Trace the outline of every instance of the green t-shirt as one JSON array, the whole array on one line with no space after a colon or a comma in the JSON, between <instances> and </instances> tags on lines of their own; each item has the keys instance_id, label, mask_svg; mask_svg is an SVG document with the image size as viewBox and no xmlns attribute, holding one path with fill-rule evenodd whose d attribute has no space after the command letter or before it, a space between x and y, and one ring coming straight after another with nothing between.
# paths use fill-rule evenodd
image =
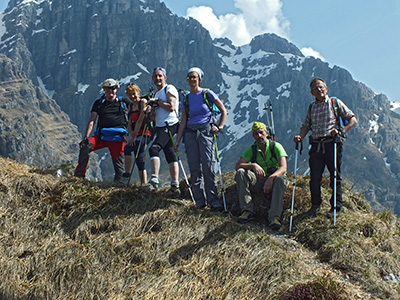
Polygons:
<instances>
[{"instance_id":1,"label":"green t-shirt","mask_svg":"<svg viewBox=\"0 0 400 300\"><path fill-rule=\"evenodd\" d=\"M256 163L260 165L263 169L267 176L271 175L273 173L268 173L267 170L270 166L271 167L279 168L278 159L282 157L286 157L287 159L287 154L285 150L281 144L276 142L275 143L275 154L276 158L271 158L271 154L269 146L270 140L267 140L266 153L265 157L258 145L257 146L257 152ZM245 150L241 156L243 158L248 162L251 162L253 154L252 145Z\"/></svg>"}]
</instances>

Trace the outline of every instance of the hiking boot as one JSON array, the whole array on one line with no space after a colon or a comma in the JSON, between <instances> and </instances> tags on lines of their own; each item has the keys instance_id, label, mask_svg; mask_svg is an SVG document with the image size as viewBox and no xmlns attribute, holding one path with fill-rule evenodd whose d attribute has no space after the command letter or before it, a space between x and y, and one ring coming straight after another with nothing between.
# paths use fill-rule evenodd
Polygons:
<instances>
[{"instance_id":1,"label":"hiking boot","mask_svg":"<svg viewBox=\"0 0 400 300\"><path fill-rule=\"evenodd\" d=\"M269 221L269 227L274 230L277 231L281 229L281 225L280 221L276 218L273 218L275 219Z\"/></svg>"},{"instance_id":2,"label":"hiking boot","mask_svg":"<svg viewBox=\"0 0 400 300\"><path fill-rule=\"evenodd\" d=\"M240 223L245 223L253 219L253 213L249 211L245 211L247 210L243 211L241 215L239 216L238 221Z\"/></svg>"},{"instance_id":3,"label":"hiking boot","mask_svg":"<svg viewBox=\"0 0 400 300\"><path fill-rule=\"evenodd\" d=\"M123 173L122 177L127 178L128 178L132 175L129 173Z\"/></svg>"},{"instance_id":4,"label":"hiking boot","mask_svg":"<svg viewBox=\"0 0 400 300\"><path fill-rule=\"evenodd\" d=\"M326 214L328 215L326 215L328 219L330 219L334 217L334 210L332 207L331 210ZM341 209L338 209L337 207L336 212L336 217L338 217L340 213Z\"/></svg>"},{"instance_id":5,"label":"hiking boot","mask_svg":"<svg viewBox=\"0 0 400 300\"><path fill-rule=\"evenodd\" d=\"M181 196L181 193L179 187L175 185L171 185L170 189L165 193L165 196L168 197L173 198L177 198Z\"/></svg>"},{"instance_id":6,"label":"hiking boot","mask_svg":"<svg viewBox=\"0 0 400 300\"><path fill-rule=\"evenodd\" d=\"M154 182L151 182L151 181L147 184L143 185L143 189L144 189L148 191L156 191L158 188L158 184Z\"/></svg>"},{"instance_id":7,"label":"hiking boot","mask_svg":"<svg viewBox=\"0 0 400 300\"><path fill-rule=\"evenodd\" d=\"M320 206L316 205L312 205L312 206L306 213L308 216L315 217L317 213L320 209Z\"/></svg>"}]
</instances>

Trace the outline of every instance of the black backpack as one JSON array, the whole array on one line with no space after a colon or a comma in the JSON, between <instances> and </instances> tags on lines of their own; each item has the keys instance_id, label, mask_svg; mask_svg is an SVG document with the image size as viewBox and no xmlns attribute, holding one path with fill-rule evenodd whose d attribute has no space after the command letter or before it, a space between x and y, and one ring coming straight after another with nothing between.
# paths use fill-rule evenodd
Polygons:
<instances>
[{"instance_id":1,"label":"black backpack","mask_svg":"<svg viewBox=\"0 0 400 300\"><path fill-rule=\"evenodd\" d=\"M273 157L276 161L277 159L275 151L275 143L272 139L270 140L269 141L269 148L271 155L270 160L272 161ZM254 163L256 162L257 152L257 145L255 141L252 146L252 153L253 151L251 162ZM278 169L278 168L274 166L270 167L267 167L267 172L265 173L272 174Z\"/></svg>"},{"instance_id":2,"label":"black backpack","mask_svg":"<svg viewBox=\"0 0 400 300\"><path fill-rule=\"evenodd\" d=\"M272 161L273 157L276 161L277 159L275 151L275 142L272 140L270 140L269 143L269 148L271 155L270 160ZM255 141L252 146L252 157L251 162L254 163L256 162L257 152L257 144Z\"/></svg>"}]
</instances>

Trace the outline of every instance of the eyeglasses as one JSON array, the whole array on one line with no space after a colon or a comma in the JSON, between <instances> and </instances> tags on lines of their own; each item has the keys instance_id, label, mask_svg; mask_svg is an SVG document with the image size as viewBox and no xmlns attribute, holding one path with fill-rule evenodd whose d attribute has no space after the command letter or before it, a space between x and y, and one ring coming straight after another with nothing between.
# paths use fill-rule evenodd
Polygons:
<instances>
[{"instance_id":1,"label":"eyeglasses","mask_svg":"<svg viewBox=\"0 0 400 300\"><path fill-rule=\"evenodd\" d=\"M321 90L326 88L326 86L316 86L312 88L313 91L320 90L321 88Z\"/></svg>"},{"instance_id":2,"label":"eyeglasses","mask_svg":"<svg viewBox=\"0 0 400 300\"><path fill-rule=\"evenodd\" d=\"M196 76L192 75L193 76L189 76L187 77L188 81L190 79L197 79L200 77Z\"/></svg>"},{"instance_id":3,"label":"eyeglasses","mask_svg":"<svg viewBox=\"0 0 400 300\"><path fill-rule=\"evenodd\" d=\"M153 74L157 71L161 71L165 77L166 75L166 70L164 68L160 67L157 67L153 69Z\"/></svg>"},{"instance_id":4,"label":"eyeglasses","mask_svg":"<svg viewBox=\"0 0 400 300\"><path fill-rule=\"evenodd\" d=\"M117 89L117 86L112 86L110 87L105 87L105 89L109 90L113 90Z\"/></svg>"}]
</instances>

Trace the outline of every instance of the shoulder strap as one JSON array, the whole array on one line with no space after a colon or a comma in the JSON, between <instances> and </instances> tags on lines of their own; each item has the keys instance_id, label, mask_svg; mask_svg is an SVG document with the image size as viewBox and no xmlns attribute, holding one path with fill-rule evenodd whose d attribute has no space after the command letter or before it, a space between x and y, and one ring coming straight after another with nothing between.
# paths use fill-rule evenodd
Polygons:
<instances>
[{"instance_id":1,"label":"shoulder strap","mask_svg":"<svg viewBox=\"0 0 400 300\"><path fill-rule=\"evenodd\" d=\"M252 145L252 156L251 163L255 163L257 158L257 145L255 141Z\"/></svg>"},{"instance_id":2,"label":"shoulder strap","mask_svg":"<svg viewBox=\"0 0 400 300\"><path fill-rule=\"evenodd\" d=\"M129 110L125 102L124 102L122 97L120 96L116 99L119 103L120 101L120 113L123 115L125 123L125 127L128 123L128 118L127 114Z\"/></svg>"},{"instance_id":3,"label":"shoulder strap","mask_svg":"<svg viewBox=\"0 0 400 300\"><path fill-rule=\"evenodd\" d=\"M276 161L277 159L275 152L275 141L273 141L272 138L269 142L269 148L271 155L270 159L272 162L273 157Z\"/></svg>"},{"instance_id":4,"label":"shoulder strap","mask_svg":"<svg viewBox=\"0 0 400 300\"><path fill-rule=\"evenodd\" d=\"M336 120L337 125L340 126L340 119L338 111L338 105L337 98L335 97L330 97L334 115Z\"/></svg>"},{"instance_id":5,"label":"shoulder strap","mask_svg":"<svg viewBox=\"0 0 400 300\"><path fill-rule=\"evenodd\" d=\"M213 112L213 102L212 104L209 98L209 89L203 89L203 98L204 102L208 107L210 110L212 114Z\"/></svg>"},{"instance_id":6,"label":"shoulder strap","mask_svg":"<svg viewBox=\"0 0 400 300\"><path fill-rule=\"evenodd\" d=\"M269 148L271 155L270 160L272 161L273 157L276 161L277 159L275 151L275 142L273 140L269 140ZM257 156L257 144L255 141L252 145L252 157L251 162L254 163L256 162Z\"/></svg>"},{"instance_id":7,"label":"shoulder strap","mask_svg":"<svg viewBox=\"0 0 400 300\"><path fill-rule=\"evenodd\" d=\"M166 99L167 102L168 100L167 96L168 90L167 92L168 86L168 84L166 84L164 88L165 95Z\"/></svg>"}]
</instances>

